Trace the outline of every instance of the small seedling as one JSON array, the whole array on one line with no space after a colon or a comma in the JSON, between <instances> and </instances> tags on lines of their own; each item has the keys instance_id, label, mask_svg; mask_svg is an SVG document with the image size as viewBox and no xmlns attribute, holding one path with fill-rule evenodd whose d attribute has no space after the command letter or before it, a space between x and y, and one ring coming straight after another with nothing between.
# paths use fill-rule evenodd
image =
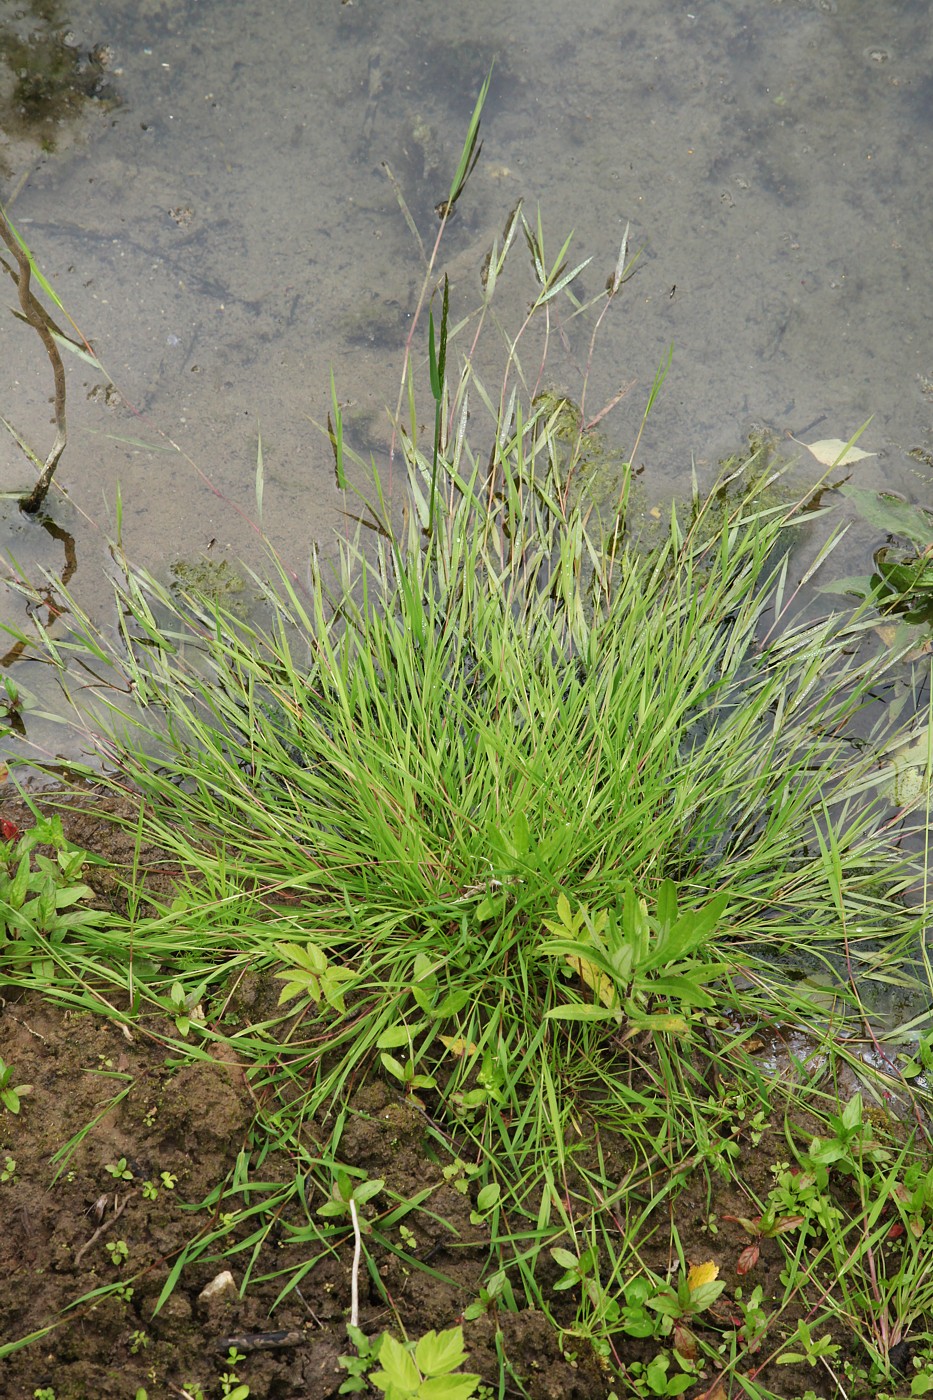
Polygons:
<instances>
[{"instance_id":1,"label":"small seedling","mask_svg":"<svg viewBox=\"0 0 933 1400\"><path fill-rule=\"evenodd\" d=\"M356 1350L356 1355L348 1354L338 1357L339 1364L348 1374L348 1378L339 1386L338 1394L355 1394L364 1392L369 1388L365 1377L376 1366L382 1341L382 1335L372 1340L356 1326L348 1323L347 1332L349 1341Z\"/></svg>"},{"instance_id":2,"label":"small seedling","mask_svg":"<svg viewBox=\"0 0 933 1400\"><path fill-rule=\"evenodd\" d=\"M648 1303L656 1291L656 1286L647 1277L638 1276L625 1284L623 1288L624 1302L620 1310L620 1321L623 1331L628 1335L635 1338L646 1338L665 1335L664 1324L656 1311L649 1308Z\"/></svg>"},{"instance_id":3,"label":"small seedling","mask_svg":"<svg viewBox=\"0 0 933 1400\"><path fill-rule=\"evenodd\" d=\"M550 1252L554 1259L565 1271L554 1285L556 1291L579 1287L581 1291L582 1310L575 1328L568 1334L587 1338L594 1349L605 1360L609 1354L609 1334L617 1328L620 1316L620 1303L600 1281L598 1250L593 1244L578 1256L561 1247L553 1247Z\"/></svg>"},{"instance_id":4,"label":"small seedling","mask_svg":"<svg viewBox=\"0 0 933 1400\"><path fill-rule=\"evenodd\" d=\"M477 1196L476 1209L471 1212L470 1219L472 1224L477 1225L483 1223L488 1215L499 1204L501 1189L498 1183L492 1182L481 1188Z\"/></svg>"},{"instance_id":5,"label":"small seedling","mask_svg":"<svg viewBox=\"0 0 933 1400\"><path fill-rule=\"evenodd\" d=\"M405 1089L415 1102L419 1102L416 1091L437 1087L432 1076L419 1073L417 1069L417 1053L413 1039L426 1025L421 1019L413 1025L408 1025L403 1022L388 1027L378 1038L376 1044L380 1052L380 1060L383 1066ZM404 1063L388 1052L393 1049L407 1047L408 1054Z\"/></svg>"},{"instance_id":6,"label":"small seedling","mask_svg":"<svg viewBox=\"0 0 933 1400\"><path fill-rule=\"evenodd\" d=\"M647 1300L646 1306L660 1313L664 1335L673 1334L676 1357L692 1362L697 1356L697 1342L687 1324L711 1306L725 1289L725 1282L718 1280L719 1269L712 1261L693 1266L679 1279L676 1290L667 1284L660 1285L652 1298ZM681 1391L662 1391L657 1393L677 1394Z\"/></svg>"},{"instance_id":7,"label":"small seedling","mask_svg":"<svg viewBox=\"0 0 933 1400\"><path fill-rule=\"evenodd\" d=\"M121 1157L118 1162L106 1164L104 1170L116 1180L124 1180L129 1181L133 1179L133 1172L129 1167L126 1157Z\"/></svg>"},{"instance_id":8,"label":"small seedling","mask_svg":"<svg viewBox=\"0 0 933 1400\"><path fill-rule=\"evenodd\" d=\"M901 1073L905 1079L913 1079L921 1075L933 1076L933 1032L928 1032L917 1040L914 1056L898 1056L901 1061Z\"/></svg>"},{"instance_id":9,"label":"small seedling","mask_svg":"<svg viewBox=\"0 0 933 1400\"><path fill-rule=\"evenodd\" d=\"M799 1344L800 1350L784 1352L776 1357L777 1364L796 1364L805 1362L813 1368L821 1358L836 1358L841 1350L840 1344L834 1342L829 1332L819 1339L812 1338L810 1326L801 1320L791 1341Z\"/></svg>"},{"instance_id":10,"label":"small seedling","mask_svg":"<svg viewBox=\"0 0 933 1400\"><path fill-rule=\"evenodd\" d=\"M505 1272L501 1270L493 1274L486 1283L480 1287L478 1298L464 1310L464 1318L469 1321L494 1312L501 1306L512 1312L517 1312L518 1308L512 1287Z\"/></svg>"},{"instance_id":11,"label":"small seedling","mask_svg":"<svg viewBox=\"0 0 933 1400\"><path fill-rule=\"evenodd\" d=\"M317 945L310 942L303 947L295 943L282 942L274 945L287 970L274 976L285 983L279 998L279 1006L301 995L319 1005L322 999L335 1011L344 1014L343 988L356 976L350 969L330 962L324 953Z\"/></svg>"},{"instance_id":12,"label":"small seedling","mask_svg":"<svg viewBox=\"0 0 933 1400\"><path fill-rule=\"evenodd\" d=\"M223 1400L248 1400L250 1393L249 1385L241 1382L235 1371L235 1366L246 1359L245 1354L239 1352L235 1346L231 1346L228 1351L225 1363L230 1369L221 1374L220 1381Z\"/></svg>"},{"instance_id":13,"label":"small seedling","mask_svg":"<svg viewBox=\"0 0 933 1400\"><path fill-rule=\"evenodd\" d=\"M14 1071L12 1067L7 1065L0 1056L0 1103L6 1110L15 1115L20 1113L20 1099L31 1092L33 1086L26 1084L22 1084L14 1086L12 1082Z\"/></svg>"},{"instance_id":14,"label":"small seedling","mask_svg":"<svg viewBox=\"0 0 933 1400\"><path fill-rule=\"evenodd\" d=\"M29 831L20 834L13 823L7 822L2 829L5 841L0 864L0 939L4 944L4 956L12 961L32 959L37 936L59 944L68 933L95 923L99 926L107 921L107 916L93 910L72 908L76 904L93 897L93 892L81 879L88 853L71 846L63 834L60 817L39 819ZM55 858L33 851L39 844L53 847Z\"/></svg>"},{"instance_id":15,"label":"small seedling","mask_svg":"<svg viewBox=\"0 0 933 1400\"><path fill-rule=\"evenodd\" d=\"M438 996L441 986L438 981L437 972L442 964L421 952L415 954L411 977L407 989L418 1006L423 1013L436 1019L446 1020L462 1009L469 1001L469 993L461 988L451 995L445 995L439 1003Z\"/></svg>"},{"instance_id":16,"label":"small seedling","mask_svg":"<svg viewBox=\"0 0 933 1400\"><path fill-rule=\"evenodd\" d=\"M125 1240L119 1240L106 1243L106 1250L110 1255L112 1263L117 1267L121 1267L128 1257L129 1249Z\"/></svg>"},{"instance_id":17,"label":"small seedling","mask_svg":"<svg viewBox=\"0 0 933 1400\"><path fill-rule=\"evenodd\" d=\"M776 1176L776 1182L768 1194L766 1210L762 1219L772 1236L783 1232L776 1227L781 1218L791 1220L803 1216L799 1228L803 1233L812 1232L817 1224L826 1232L836 1231L841 1219L841 1213L828 1194L829 1169L826 1164L807 1158L803 1170L791 1168L787 1163L779 1163L781 1170L772 1169Z\"/></svg>"},{"instance_id":18,"label":"small seedling","mask_svg":"<svg viewBox=\"0 0 933 1400\"><path fill-rule=\"evenodd\" d=\"M577 1255L562 1247L554 1246L550 1251L552 1258L565 1271L554 1285L555 1291L563 1291L579 1285L584 1292L589 1292L590 1276L594 1271L598 1252L594 1246Z\"/></svg>"},{"instance_id":19,"label":"small seedling","mask_svg":"<svg viewBox=\"0 0 933 1400\"><path fill-rule=\"evenodd\" d=\"M130 1333L130 1350L133 1355L138 1354L141 1350L145 1350L150 1344L150 1340L146 1332L141 1329L137 1329Z\"/></svg>"},{"instance_id":20,"label":"small seedling","mask_svg":"<svg viewBox=\"0 0 933 1400\"><path fill-rule=\"evenodd\" d=\"M469 1189L469 1179L479 1174L482 1169L479 1164L467 1164L461 1158L457 1158L453 1161L442 1167L442 1175L446 1183L450 1185L461 1195L466 1195Z\"/></svg>"},{"instance_id":21,"label":"small seedling","mask_svg":"<svg viewBox=\"0 0 933 1400\"><path fill-rule=\"evenodd\" d=\"M4 676L3 681L4 694L0 698L0 714L10 720L14 720L19 715L22 708L22 699L19 689L9 676Z\"/></svg>"},{"instance_id":22,"label":"small seedling","mask_svg":"<svg viewBox=\"0 0 933 1400\"><path fill-rule=\"evenodd\" d=\"M339 1170L331 1188L331 1200L317 1210L317 1214L325 1218L338 1218L351 1215L350 1206L351 1199L357 1209L359 1227L362 1233L369 1233L371 1226L359 1209L380 1192L384 1185L384 1179L365 1180L351 1189L349 1174Z\"/></svg>"},{"instance_id":23,"label":"small seedling","mask_svg":"<svg viewBox=\"0 0 933 1400\"><path fill-rule=\"evenodd\" d=\"M432 1076L419 1074L416 1070L414 1059L409 1059L404 1063L384 1052L380 1056L380 1060L389 1073L400 1083L415 1103L420 1103L416 1091L420 1089L436 1088L436 1082Z\"/></svg>"},{"instance_id":24,"label":"small seedling","mask_svg":"<svg viewBox=\"0 0 933 1400\"><path fill-rule=\"evenodd\" d=\"M848 1174L860 1174L863 1160L868 1160L881 1164L890 1160L892 1154L873 1139L871 1122L864 1116L861 1094L856 1094L846 1103L841 1115L830 1115L828 1122L832 1135L823 1138L813 1137L807 1155L808 1164L816 1166L834 1165L836 1169Z\"/></svg>"},{"instance_id":25,"label":"small seedling","mask_svg":"<svg viewBox=\"0 0 933 1400\"><path fill-rule=\"evenodd\" d=\"M558 895L555 920L543 920L553 937L539 948L542 955L562 958L570 974L578 976L592 1000L558 1005L545 1012L547 1018L576 1021L616 1021L627 1038L641 1030L688 1035L690 1009L712 1007L715 1003L707 987L724 968L703 962L696 954L715 932L728 902L721 895L701 907L679 911L676 886L667 878L658 893L656 913L650 916L646 905L630 884L624 886L622 901L616 908L593 913L583 904L573 913L566 894ZM654 1009L657 1002L665 1002L665 1009Z\"/></svg>"},{"instance_id":26,"label":"small seedling","mask_svg":"<svg viewBox=\"0 0 933 1400\"><path fill-rule=\"evenodd\" d=\"M202 983L192 991L186 994L181 982L175 981L171 986L169 998L158 998L159 1002L173 1019L177 1032L186 1039L194 1022L204 1022L204 1013L200 1004L206 989L206 983Z\"/></svg>"},{"instance_id":27,"label":"small seedling","mask_svg":"<svg viewBox=\"0 0 933 1400\"><path fill-rule=\"evenodd\" d=\"M2 1170L0 1170L0 1184L15 1181L16 1177L16 1160L11 1156L7 1155L4 1160L4 1164Z\"/></svg>"},{"instance_id":28,"label":"small seedling","mask_svg":"<svg viewBox=\"0 0 933 1400\"><path fill-rule=\"evenodd\" d=\"M745 1247L741 1252L736 1263L736 1272L740 1275L748 1274L757 1264L760 1256L760 1241L766 1238L775 1238L788 1232L797 1230L806 1222L806 1217L801 1214L778 1216L772 1206L762 1215L754 1218L738 1217L728 1214L722 1215L724 1220L740 1224L747 1234L753 1237L753 1243Z\"/></svg>"},{"instance_id":29,"label":"small seedling","mask_svg":"<svg viewBox=\"0 0 933 1400\"><path fill-rule=\"evenodd\" d=\"M734 1295L735 1303L743 1318L740 1330L740 1337L743 1344L751 1354L759 1349L768 1327L768 1318L762 1307L763 1293L761 1286L755 1287L747 1303L743 1299L742 1287L737 1285Z\"/></svg>"},{"instance_id":30,"label":"small seedling","mask_svg":"<svg viewBox=\"0 0 933 1400\"><path fill-rule=\"evenodd\" d=\"M168 1171L160 1171L159 1176L159 1184L149 1179L142 1184L142 1195L145 1200L153 1201L158 1198L160 1186L169 1191L174 1190L178 1178L176 1174ZM114 1170L108 1166L107 1171Z\"/></svg>"},{"instance_id":31,"label":"small seedling","mask_svg":"<svg viewBox=\"0 0 933 1400\"><path fill-rule=\"evenodd\" d=\"M674 1356L679 1368L671 1372L671 1354L665 1351L659 1353L647 1364L634 1362L630 1369L636 1395L643 1397L676 1397L681 1395L695 1383L697 1377L695 1368L675 1351Z\"/></svg>"}]
</instances>

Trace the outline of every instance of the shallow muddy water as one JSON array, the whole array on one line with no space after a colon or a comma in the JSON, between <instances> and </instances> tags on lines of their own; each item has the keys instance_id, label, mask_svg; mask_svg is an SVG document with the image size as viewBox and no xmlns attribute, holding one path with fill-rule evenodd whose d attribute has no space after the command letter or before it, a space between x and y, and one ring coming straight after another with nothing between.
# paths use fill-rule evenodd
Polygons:
<instances>
[{"instance_id":1,"label":"shallow muddy water","mask_svg":"<svg viewBox=\"0 0 933 1400\"><path fill-rule=\"evenodd\" d=\"M478 304L482 258L520 196L532 221L538 206L553 255L572 229L577 260L593 257L574 289L595 297L612 271L625 225L642 256L600 335L586 402L593 413L625 384L632 387L604 426L623 451L631 450L656 368L673 344L674 362L637 454L648 489L659 498L687 488L693 460L707 474L759 424L807 438L847 437L874 415L861 444L875 452L856 478L928 499L933 447L933 351L923 325L933 294L928 205L933 109L933 39L927 3L847 0L700 0L679 4L591 2L569 24L556 0L529 7L290 0L258 6L176 0L58 5L48 23L8 0L0 2L0 50L22 63L13 41L60 44L45 61L48 84L71 54L79 93L73 102L33 106L31 128L7 123L0 149L0 198L116 385L69 355L69 443L44 526L0 502L0 546L31 579L68 569L75 594L106 629L113 623L107 574L119 486L124 544L131 558L165 576L178 560L261 558L253 524L259 432L264 460L263 528L298 571L315 541L326 549L343 520L329 443L312 422L326 420L332 368L353 443L382 462L424 263L386 170L387 165L429 250L481 80L494 63L480 160L446 234L438 267L449 272L458 308ZM0 409L42 454L48 449L50 370L30 331L5 312L0 323ZM576 321L551 357L554 387L576 394L589 337ZM528 303L531 279L513 276L503 288L499 317L514 332ZM56 708L43 673L7 654L7 670L35 696L34 710ZM33 471L9 438L0 449L3 490L23 486ZM70 738L32 714L28 740L41 751L68 754ZM10 592L0 616L23 623L23 602ZM8 62L0 97L15 112L14 73ZM426 331L419 327L416 362L423 372Z\"/></svg>"}]
</instances>

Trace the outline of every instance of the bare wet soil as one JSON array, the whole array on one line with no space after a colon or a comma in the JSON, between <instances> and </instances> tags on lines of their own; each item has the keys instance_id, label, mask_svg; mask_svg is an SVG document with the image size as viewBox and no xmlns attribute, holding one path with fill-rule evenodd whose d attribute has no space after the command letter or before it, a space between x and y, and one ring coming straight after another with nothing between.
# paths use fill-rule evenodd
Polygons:
<instances>
[{"instance_id":1,"label":"bare wet soil","mask_svg":"<svg viewBox=\"0 0 933 1400\"><path fill-rule=\"evenodd\" d=\"M141 1387L149 1397L221 1397L230 1347L237 1349L236 1374L258 1400L329 1400L348 1378L338 1359L346 1351L353 1243L351 1230L330 1250L293 1238L302 1220L293 1195L280 1211L245 1221L236 1238L243 1247L231 1254L229 1236L188 1263L166 1287L188 1243L217 1227L222 1207L211 1195L248 1156L268 1183L294 1179L294 1167L282 1149L265 1150L256 1130L257 1090L223 1038L198 1059L167 1052L166 1041L178 1042L170 1023L127 1024L102 1005L100 1015L51 1004L8 983L1 984L0 1051L19 1083L32 1085L18 1116L0 1112L0 1278L0 1346L22 1341L0 1364L0 1395L16 1400L54 1393L55 1400L133 1400ZM499 1395L500 1357L506 1358L507 1394L542 1400L597 1400L636 1393L612 1378L586 1343L573 1337L578 1291L553 1293L555 1314L566 1331L563 1340L541 1312L519 1305L463 1321L492 1265L489 1223L477 1216L468 1185L444 1172L424 1112L375 1073L355 1088L341 1142L343 1161L386 1183L373 1213L431 1189L420 1210L407 1217L412 1236L398 1252L372 1245L360 1278L360 1326L370 1336L386 1330L412 1338L463 1322L469 1365ZM749 1239L724 1217L753 1214L752 1195L764 1199L773 1180L769 1168L788 1153L780 1123L751 1135L738 1134L746 1191L712 1173L695 1172L672 1205L662 1204L655 1241L643 1251L644 1263L662 1275L679 1269L669 1247L673 1222L687 1262L714 1261L729 1284L720 1304L700 1321L708 1341L735 1329L734 1287L762 1285L765 1303L782 1295L778 1242L762 1240L761 1258L751 1275L740 1279L735 1266ZM64 816L67 834L78 844L125 866L134 843L105 819L117 799L93 797ZM772 1364L758 1377L782 1396L837 1394L823 1372ZM619 1333L612 1342L623 1363L650 1359L660 1347ZM789 1308L763 1346L762 1358L796 1327L797 1315ZM92 871L103 905L117 896L111 870ZM301 1284L276 1305L287 1271L310 1262ZM604 1139L604 1163L624 1174L623 1146ZM276 995L258 979L241 993L241 1006ZM3 817L28 824L28 811L6 802ZM702 1396L716 1377L710 1373L689 1395ZM727 1385L716 1400L741 1392Z\"/></svg>"}]
</instances>

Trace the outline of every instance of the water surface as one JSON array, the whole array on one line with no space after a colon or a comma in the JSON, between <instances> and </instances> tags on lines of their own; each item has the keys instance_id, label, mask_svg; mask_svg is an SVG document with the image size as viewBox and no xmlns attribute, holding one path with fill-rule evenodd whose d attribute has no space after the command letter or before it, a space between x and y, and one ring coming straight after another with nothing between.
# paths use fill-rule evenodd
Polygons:
<instances>
[{"instance_id":1,"label":"water surface","mask_svg":"<svg viewBox=\"0 0 933 1400\"><path fill-rule=\"evenodd\" d=\"M107 576L118 486L127 554L164 576L179 559L259 557L254 490L259 432L265 465L264 529L299 572L314 542L328 543L344 523L329 444L309 420L325 421L332 368L354 443L384 460L387 404L396 405L404 344L424 274L421 252L399 208L397 185L429 249L477 92L493 64L480 161L444 239L442 258L458 308L478 304L482 259L519 197L533 221L537 206L553 253L572 229L577 257L594 259L574 286L580 297L597 296L612 270L626 223L642 256L603 328L588 387L589 412L632 384L605 428L624 451L631 450L656 368L673 344L673 366L637 453L648 489L659 497L687 489L693 462L707 474L759 424L795 436L846 438L872 416L863 444L876 453L856 476L927 501L933 456L933 350L924 324L933 295L928 172L933 166L933 39L926 0L695 0L687 5L591 0L569 20L556 0L521 6L283 0L247 7L210 0L145 0L132 6L86 0L53 7L51 25L2 0L0 34L54 31L87 77L87 99L0 143L0 197L119 390L77 359L68 364L70 440L45 528L3 503L1 545L29 575L66 568L64 536L73 538L72 589L105 629L114 625ZM5 313L0 323L0 410L44 453L49 441L49 366L27 330ZM588 331L579 321L553 332L552 386L576 395L588 353ZM526 256L503 290L500 318L514 333L532 292ZM0 448L3 489L26 483L32 471L9 439ZM44 673L13 659L10 672L52 709ZM29 739L51 752L68 752L64 735L34 718ZM9 594L2 615L23 622L23 601Z\"/></svg>"}]
</instances>

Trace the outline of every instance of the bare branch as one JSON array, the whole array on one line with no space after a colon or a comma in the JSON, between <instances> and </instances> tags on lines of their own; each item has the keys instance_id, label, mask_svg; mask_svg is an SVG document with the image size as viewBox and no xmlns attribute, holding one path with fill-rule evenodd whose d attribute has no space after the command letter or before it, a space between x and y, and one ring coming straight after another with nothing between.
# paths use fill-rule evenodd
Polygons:
<instances>
[{"instance_id":1,"label":"bare branch","mask_svg":"<svg viewBox=\"0 0 933 1400\"><path fill-rule=\"evenodd\" d=\"M0 259L16 284L23 317L38 334L52 366L55 392L54 403L56 434L52 448L45 461L39 478L33 490L20 501L21 510L34 515L42 505L67 442L65 409L66 397L66 385L63 364L49 325L49 318L31 290L31 265L28 255L16 237L2 208L0 208L0 236L18 265L16 270ZM34 462L40 460L14 431L13 435L28 457Z\"/></svg>"}]
</instances>

